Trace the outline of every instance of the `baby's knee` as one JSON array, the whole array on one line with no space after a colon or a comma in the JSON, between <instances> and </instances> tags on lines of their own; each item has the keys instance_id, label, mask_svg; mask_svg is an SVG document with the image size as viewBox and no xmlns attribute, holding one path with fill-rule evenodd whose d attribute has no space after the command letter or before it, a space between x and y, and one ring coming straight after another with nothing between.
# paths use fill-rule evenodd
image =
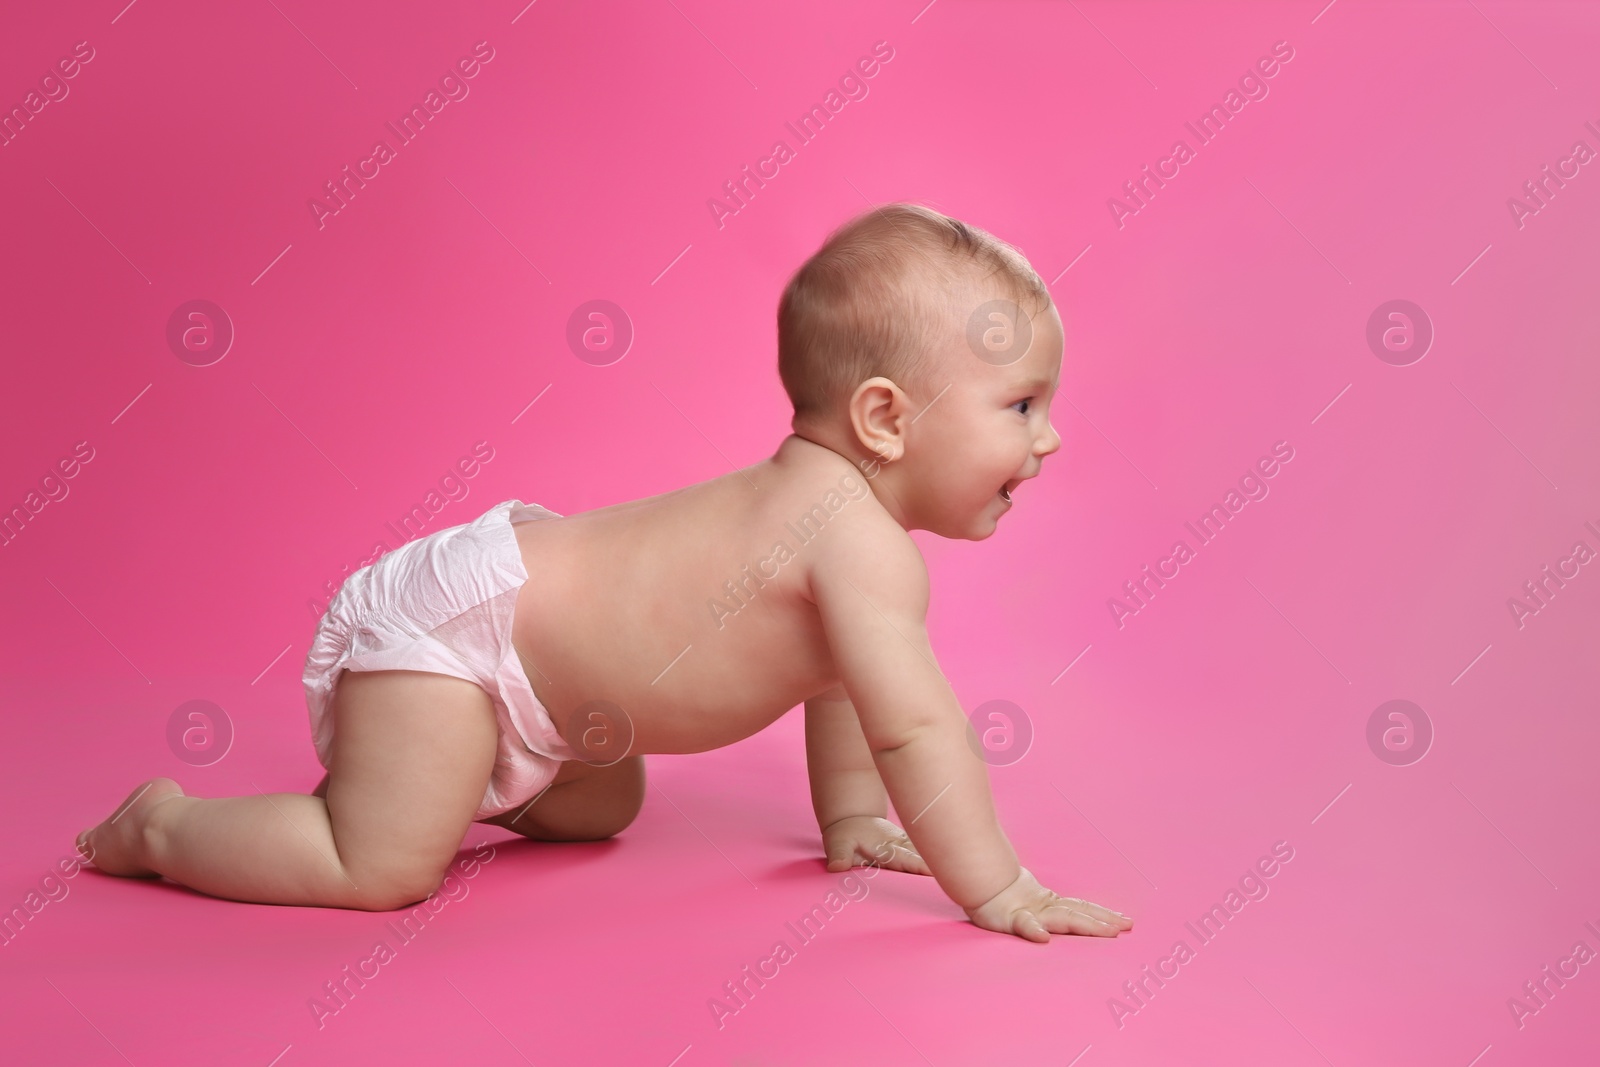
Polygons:
<instances>
[{"instance_id":1,"label":"baby's knee","mask_svg":"<svg viewBox=\"0 0 1600 1067\"><path fill-rule=\"evenodd\" d=\"M608 839L630 826L641 809L643 800L643 783L641 775L636 788L630 777L620 777L606 783L606 788L594 790L584 798L574 797L566 810L545 829L552 839L571 841L591 841Z\"/></svg>"},{"instance_id":2,"label":"baby's knee","mask_svg":"<svg viewBox=\"0 0 1600 1067\"><path fill-rule=\"evenodd\" d=\"M394 864L382 868L348 872L351 907L361 910L378 911L391 911L401 909L425 899L438 890L447 872L447 866L428 864Z\"/></svg>"},{"instance_id":3,"label":"baby's knee","mask_svg":"<svg viewBox=\"0 0 1600 1067\"><path fill-rule=\"evenodd\" d=\"M579 840L602 840L610 838L624 830L633 822L638 813L640 805L630 806L615 802L594 813Z\"/></svg>"},{"instance_id":4,"label":"baby's knee","mask_svg":"<svg viewBox=\"0 0 1600 1067\"><path fill-rule=\"evenodd\" d=\"M581 768L581 776L555 786L546 797L532 807L513 829L539 840L576 842L602 840L613 836L630 825L642 807L645 791L644 761L642 756L633 756L603 767L593 766Z\"/></svg>"},{"instance_id":5,"label":"baby's knee","mask_svg":"<svg viewBox=\"0 0 1600 1067\"><path fill-rule=\"evenodd\" d=\"M618 779L614 787L619 810L625 811L627 822L631 822L641 809L646 791L645 765L643 756L631 756L616 764L619 771Z\"/></svg>"}]
</instances>

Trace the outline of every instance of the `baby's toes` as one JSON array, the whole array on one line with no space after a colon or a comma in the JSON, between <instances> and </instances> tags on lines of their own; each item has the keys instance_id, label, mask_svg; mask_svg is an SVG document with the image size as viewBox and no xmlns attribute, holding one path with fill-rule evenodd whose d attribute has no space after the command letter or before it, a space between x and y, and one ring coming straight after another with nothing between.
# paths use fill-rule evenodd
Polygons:
<instances>
[{"instance_id":1,"label":"baby's toes","mask_svg":"<svg viewBox=\"0 0 1600 1067\"><path fill-rule=\"evenodd\" d=\"M109 874L138 877L153 877L157 874L143 863L143 829L149 809L160 801L183 793L177 783L168 778L158 778L145 783L131 793L105 821L79 834L76 841L78 851L97 869Z\"/></svg>"}]
</instances>

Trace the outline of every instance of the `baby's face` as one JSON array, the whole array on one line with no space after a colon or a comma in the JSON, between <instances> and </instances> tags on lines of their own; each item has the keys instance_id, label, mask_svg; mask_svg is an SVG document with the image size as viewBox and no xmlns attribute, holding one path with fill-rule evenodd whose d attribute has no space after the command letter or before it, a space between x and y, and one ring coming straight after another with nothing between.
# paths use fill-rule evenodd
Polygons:
<instances>
[{"instance_id":1,"label":"baby's face","mask_svg":"<svg viewBox=\"0 0 1600 1067\"><path fill-rule=\"evenodd\" d=\"M913 525L947 537L981 540L993 533L1000 517L1013 507L1012 497L1021 482L1039 475L1044 457L1058 450L1062 441L1049 422L1049 408L1058 384L1064 344L1062 325L1054 306L1027 315L1023 327L1015 321L1016 306L999 293L982 294L953 316L962 329L974 322L970 308L980 308L973 328L956 332L940 354L925 391L938 396L919 415L908 431L905 461L912 500L904 501L915 516ZM988 301L1004 301L1009 314ZM1020 340L1032 332L1022 356Z\"/></svg>"}]
</instances>

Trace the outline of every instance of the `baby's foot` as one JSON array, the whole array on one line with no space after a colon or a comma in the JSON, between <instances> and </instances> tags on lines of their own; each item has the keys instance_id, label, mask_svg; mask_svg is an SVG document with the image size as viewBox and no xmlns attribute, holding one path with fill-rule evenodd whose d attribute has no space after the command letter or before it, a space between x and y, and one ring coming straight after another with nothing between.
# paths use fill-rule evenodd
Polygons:
<instances>
[{"instance_id":1,"label":"baby's foot","mask_svg":"<svg viewBox=\"0 0 1600 1067\"><path fill-rule=\"evenodd\" d=\"M176 782L168 778L155 778L141 785L102 823L79 834L76 842L79 851L95 868L113 875L139 877L156 877L158 873L143 865L143 830L151 810L161 801L184 794Z\"/></svg>"}]
</instances>

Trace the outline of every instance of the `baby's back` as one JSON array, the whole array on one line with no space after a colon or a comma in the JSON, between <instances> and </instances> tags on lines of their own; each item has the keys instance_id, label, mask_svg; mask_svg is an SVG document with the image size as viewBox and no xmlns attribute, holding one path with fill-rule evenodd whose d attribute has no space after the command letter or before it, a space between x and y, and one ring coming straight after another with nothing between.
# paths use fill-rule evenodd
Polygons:
<instances>
[{"instance_id":1,"label":"baby's back","mask_svg":"<svg viewBox=\"0 0 1600 1067\"><path fill-rule=\"evenodd\" d=\"M806 577L818 536L836 540L892 520L873 496L865 480L842 456L797 437L789 437L773 458L736 472L665 494L559 518L523 523L516 528L529 579L518 599L513 639L534 690L568 740L574 741L568 720L580 704L606 700L623 709L634 730L632 753L699 751L726 745L758 731L802 701L838 683L838 676Z\"/></svg>"}]
</instances>

